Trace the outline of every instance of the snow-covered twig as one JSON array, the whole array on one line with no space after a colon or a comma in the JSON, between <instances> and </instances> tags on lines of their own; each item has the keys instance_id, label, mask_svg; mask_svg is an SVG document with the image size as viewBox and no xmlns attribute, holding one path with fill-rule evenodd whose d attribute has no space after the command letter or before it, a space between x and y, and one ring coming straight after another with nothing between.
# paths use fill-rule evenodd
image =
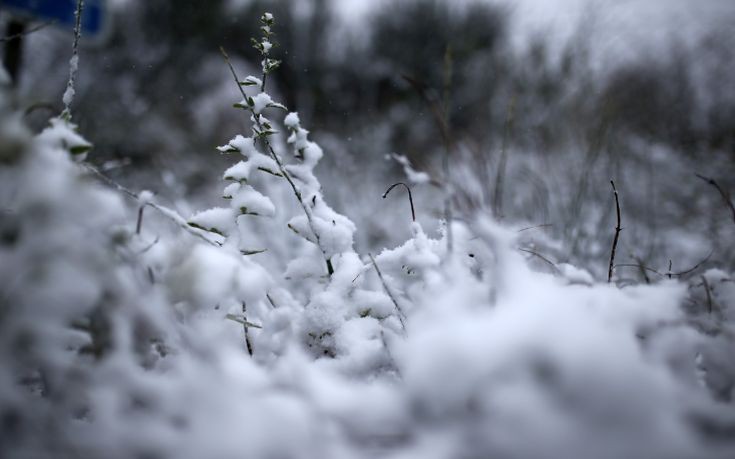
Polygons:
<instances>
[{"instance_id":1,"label":"snow-covered twig","mask_svg":"<svg viewBox=\"0 0 735 459\"><path fill-rule=\"evenodd\" d=\"M160 213L186 231L211 245L218 247L222 245L217 241L213 240L206 236L204 232L193 227L187 224L186 220L182 217L174 210L156 203L149 199L141 208L147 205L155 209ZM87 163L80 164L107 184L139 202L141 193L136 193L111 179L98 170L97 168Z\"/></svg>"},{"instance_id":2,"label":"snow-covered twig","mask_svg":"<svg viewBox=\"0 0 735 459\"><path fill-rule=\"evenodd\" d=\"M318 231L316 231L311 212L307 206L303 201L302 193L301 192L284 166L281 160L275 152L267 136L262 136L262 140L270 156L276 163L279 169L279 173L286 179L306 217L309 228L314 236L316 243L323 255L326 262L328 273L331 277L334 271L331 261L327 256L325 251L321 243ZM247 96L240 83L240 80L233 66L229 57L224 48L220 46L221 53L230 70L233 77L244 99L247 100ZM259 132L264 132L263 127L261 123L259 114L255 113L252 107L249 108L257 128ZM262 79L260 88L262 93L264 90L265 79Z\"/></svg>"},{"instance_id":3,"label":"snow-covered twig","mask_svg":"<svg viewBox=\"0 0 735 459\"><path fill-rule=\"evenodd\" d=\"M63 96L64 109L61 117L65 119L71 119L71 106L75 93L75 85L78 69L79 57L78 52L79 44L79 40L81 36L81 19L84 6L84 0L77 0L75 15L74 37L72 51L72 56L69 62L69 77L66 89Z\"/></svg>"}]
</instances>

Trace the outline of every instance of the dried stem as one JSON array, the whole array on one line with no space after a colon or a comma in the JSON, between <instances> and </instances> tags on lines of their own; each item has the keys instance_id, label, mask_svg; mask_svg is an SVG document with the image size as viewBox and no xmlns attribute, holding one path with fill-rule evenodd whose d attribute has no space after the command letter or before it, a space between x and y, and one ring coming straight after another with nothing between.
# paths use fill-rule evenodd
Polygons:
<instances>
[{"instance_id":1,"label":"dried stem","mask_svg":"<svg viewBox=\"0 0 735 459\"><path fill-rule=\"evenodd\" d=\"M274 150L267 137L263 135L262 140L270 156L276 163L282 176L286 179L289 184L307 219L308 226L315 238L317 245L325 258L328 274L331 276L334 272L332 264L321 244L320 237L315 228L311 212L303 200L301 192L285 168L282 162ZM241 85L237 74L224 48L220 46L221 53L231 72L236 84L244 99L247 99L247 95ZM250 111L253 116L254 121L259 131L264 131L259 119L259 115L255 113L251 107ZM261 82L261 92L263 92L265 87L265 78Z\"/></svg>"},{"instance_id":2,"label":"dried stem","mask_svg":"<svg viewBox=\"0 0 735 459\"><path fill-rule=\"evenodd\" d=\"M516 231L518 232L518 233L534 229L549 227L553 227L553 224L549 223L545 223L547 224L541 224L522 228Z\"/></svg>"},{"instance_id":3,"label":"dried stem","mask_svg":"<svg viewBox=\"0 0 735 459\"><path fill-rule=\"evenodd\" d=\"M616 209L617 225L615 228L615 233L611 249L611 253L610 257L608 273L608 283L612 282L614 263L617 246L619 239L619 235L622 229L621 226L621 214L620 209L618 192L613 181L610 181L614 194Z\"/></svg>"},{"instance_id":4,"label":"dried stem","mask_svg":"<svg viewBox=\"0 0 735 459\"><path fill-rule=\"evenodd\" d=\"M726 206L730 209L732 216L733 221L735 224L735 206L729 194L712 178L706 177L699 174L694 174L699 178L706 182L715 188L720 194Z\"/></svg>"},{"instance_id":5,"label":"dried stem","mask_svg":"<svg viewBox=\"0 0 735 459\"><path fill-rule=\"evenodd\" d=\"M411 210L412 220L414 223L416 220L415 211L412 196L411 190L409 186L403 182L397 182L392 185L386 190L382 196L383 199L385 199L392 189L399 185L403 185L406 189L408 193L409 201Z\"/></svg>"},{"instance_id":6,"label":"dried stem","mask_svg":"<svg viewBox=\"0 0 735 459\"><path fill-rule=\"evenodd\" d=\"M519 251L527 253L536 257L537 257L551 266L557 273L561 272L555 263L550 260L546 257L542 255L535 251L529 249L523 248L518 248Z\"/></svg>"},{"instance_id":7,"label":"dried stem","mask_svg":"<svg viewBox=\"0 0 735 459\"><path fill-rule=\"evenodd\" d=\"M405 315L403 312L396 299L389 288L372 254L368 253L368 255L374 267L384 290L390 299L393 303L398 314L397 315L398 318L403 330L405 331L405 324L404 319Z\"/></svg>"},{"instance_id":8,"label":"dried stem","mask_svg":"<svg viewBox=\"0 0 735 459\"><path fill-rule=\"evenodd\" d=\"M649 277L645 266L642 259L638 257L634 257L635 262L636 261L637 265L642 277L643 277L646 284L650 284L650 277Z\"/></svg>"},{"instance_id":9,"label":"dried stem","mask_svg":"<svg viewBox=\"0 0 735 459\"><path fill-rule=\"evenodd\" d=\"M141 233L143 217L144 213L145 205L143 205L139 207L137 220L136 227L136 234L140 234Z\"/></svg>"}]
</instances>

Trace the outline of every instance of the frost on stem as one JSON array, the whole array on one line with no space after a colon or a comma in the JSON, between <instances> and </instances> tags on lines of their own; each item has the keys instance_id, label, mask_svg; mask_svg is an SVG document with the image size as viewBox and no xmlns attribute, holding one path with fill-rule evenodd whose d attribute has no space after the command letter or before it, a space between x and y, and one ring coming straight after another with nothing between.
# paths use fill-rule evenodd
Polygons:
<instances>
[{"instance_id":1,"label":"frost on stem","mask_svg":"<svg viewBox=\"0 0 735 459\"><path fill-rule=\"evenodd\" d=\"M289 228L309 241L317 245L325 259L328 275L332 275L335 271L330 257L351 247L354 225L346 218L336 213L322 202L319 184L311 171L323 154L320 147L307 139L308 132L299 125L298 116L294 113L287 116L285 123L290 132L289 143L294 144L296 149L295 156L303 162L297 165L285 166L274 150L269 138L277 132L271 122L261 114L266 108L287 109L284 105L273 101L265 91L267 76L279 67L281 61L270 58L270 52L273 46L272 42L274 19L270 13L265 13L261 18L262 39L252 39L254 48L260 52L262 57L261 65L262 77L247 76L243 81L239 79L225 50L219 48L240 90L243 100L234 105L250 112L253 125L252 132L253 145L259 140L277 167L277 174L286 179L304 213L303 217L298 217L289 222ZM219 149L224 152L241 151L231 140L229 145ZM248 95L243 88L250 86L259 87L259 93L253 96Z\"/></svg>"},{"instance_id":2,"label":"frost on stem","mask_svg":"<svg viewBox=\"0 0 735 459\"><path fill-rule=\"evenodd\" d=\"M84 0L77 0L75 15L74 38L72 48L72 56L69 62L69 78L67 84L67 86L62 99L64 105L64 109L60 118L71 120L71 113L70 109L75 93L75 83L78 70L79 58L78 52L79 44L79 40L81 36L81 19L84 6Z\"/></svg>"}]
</instances>

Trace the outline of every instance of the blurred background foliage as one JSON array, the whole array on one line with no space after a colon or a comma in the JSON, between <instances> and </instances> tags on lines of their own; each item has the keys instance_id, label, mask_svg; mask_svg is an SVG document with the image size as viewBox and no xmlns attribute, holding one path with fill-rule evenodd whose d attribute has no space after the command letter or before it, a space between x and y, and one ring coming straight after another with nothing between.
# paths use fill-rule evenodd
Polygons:
<instances>
[{"instance_id":1,"label":"blurred background foliage","mask_svg":"<svg viewBox=\"0 0 735 459\"><path fill-rule=\"evenodd\" d=\"M560 47L539 32L522 49L511 43L513 11L496 3L411 0L385 3L360 22L358 34L343 22L327 0L285 0L154 2L128 0L112 10L111 31L102 45L84 47L75 116L81 130L96 146L92 161L106 167L116 179L140 184L174 200L178 198L216 199L210 188L223 164L213 148L243 129L246 121L230 107L239 95L218 52L220 44L228 50L242 74L258 72L257 55L248 38L257 34L257 18L266 9L277 17L278 57L284 61L268 89L299 115L327 151L322 183L336 208L356 220L374 213L375 206L364 203L361 194L379 195L379 189L401 175L401 166L384 161L385 154L400 153L441 182L440 158L446 151L432 109L446 101L457 206L467 212L492 207L499 218L549 224L547 233L570 244L556 259L596 259L609 249L598 234L611 228L609 178L617 179L622 195L627 232L637 238L627 252L660 264L675 256L688 261L712 249L722 261L732 265L733 253L727 211L716 192L694 176L695 172L716 176L725 189L735 189L735 37L725 21L693 42L671 39L664 49L646 49L645 42L627 58L600 66L594 54L594 25L581 24ZM28 37L26 65L20 84L19 105L36 108L27 116L39 128L59 107L69 49L69 34L48 27ZM392 240L391 229L367 219L361 242L368 246ZM439 190L421 190L426 216L440 216ZM672 241L664 232L679 230L706 235L704 243ZM342 184L354 184L346 194Z\"/></svg>"}]
</instances>

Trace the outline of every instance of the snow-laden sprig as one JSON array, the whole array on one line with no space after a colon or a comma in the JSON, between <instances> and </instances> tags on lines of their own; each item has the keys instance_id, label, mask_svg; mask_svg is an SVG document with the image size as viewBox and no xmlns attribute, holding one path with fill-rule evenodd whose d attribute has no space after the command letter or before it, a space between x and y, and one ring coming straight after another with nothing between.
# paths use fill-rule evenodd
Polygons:
<instances>
[{"instance_id":1,"label":"snow-laden sprig","mask_svg":"<svg viewBox=\"0 0 735 459\"><path fill-rule=\"evenodd\" d=\"M253 124L252 129L254 142L260 140L265 150L277 166L278 172L289 184L304 213L305 225L308 234L301 233L304 237L313 242L318 246L326 262L327 272L330 276L335 272L329 255L330 251L322 242L320 232L312 215L312 209L304 198L301 187L297 185L273 148L270 137L277 133L272 123L261 113L267 108L287 109L284 105L273 101L271 97L265 91L266 77L279 66L280 61L270 58L269 54L272 47L272 28L275 22L271 13L265 13L261 18L263 36L260 41L254 40L254 46L263 56L262 67L262 78L250 76L240 80L225 50L221 46L220 50L239 88L243 99L234 106L250 111L250 119ZM248 96L243 88L249 86L259 86L259 93L254 96Z\"/></svg>"}]
</instances>

